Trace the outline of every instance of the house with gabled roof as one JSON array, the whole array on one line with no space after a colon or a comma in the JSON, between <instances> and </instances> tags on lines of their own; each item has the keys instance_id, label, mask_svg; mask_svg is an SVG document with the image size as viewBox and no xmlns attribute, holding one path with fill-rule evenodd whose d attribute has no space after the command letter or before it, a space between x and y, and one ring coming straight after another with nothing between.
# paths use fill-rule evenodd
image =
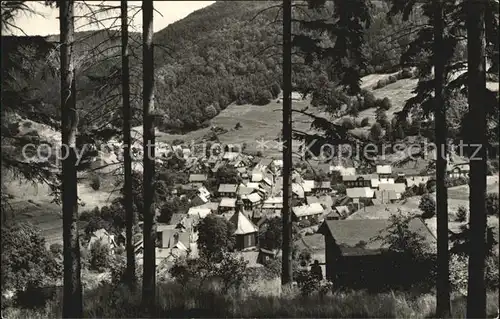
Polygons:
<instances>
[{"instance_id":1,"label":"house with gabled roof","mask_svg":"<svg viewBox=\"0 0 500 319\"><path fill-rule=\"evenodd\" d=\"M427 182L431 179L430 176L407 176L404 180L408 188L415 187L413 186L427 185Z\"/></svg>"},{"instance_id":2,"label":"house with gabled roof","mask_svg":"<svg viewBox=\"0 0 500 319\"><path fill-rule=\"evenodd\" d=\"M222 213L234 211L236 207L236 198L223 197L220 202L218 208L219 213Z\"/></svg>"},{"instance_id":3,"label":"house with gabled roof","mask_svg":"<svg viewBox=\"0 0 500 319\"><path fill-rule=\"evenodd\" d=\"M257 263L261 265L266 265L273 260L277 258L278 258L279 251L277 250L271 250L263 248L260 248L258 254L257 259Z\"/></svg>"},{"instance_id":4,"label":"house with gabled roof","mask_svg":"<svg viewBox=\"0 0 500 319\"><path fill-rule=\"evenodd\" d=\"M272 163L272 167L273 166L275 171L279 174L281 174L282 169L284 164L282 159L274 159Z\"/></svg>"},{"instance_id":5,"label":"house with gabled roof","mask_svg":"<svg viewBox=\"0 0 500 319\"><path fill-rule=\"evenodd\" d=\"M323 181L319 182L315 182L313 187L312 188L311 192L315 194L323 194L331 192L332 190L330 181Z\"/></svg>"},{"instance_id":6,"label":"house with gabled roof","mask_svg":"<svg viewBox=\"0 0 500 319\"><path fill-rule=\"evenodd\" d=\"M341 217L341 219L344 219L349 216L350 212L350 210L348 206L344 205L342 206L335 206L334 209Z\"/></svg>"},{"instance_id":7,"label":"house with gabled roof","mask_svg":"<svg viewBox=\"0 0 500 319\"><path fill-rule=\"evenodd\" d=\"M262 203L262 199L260 195L257 193L252 193L248 195L242 195L241 198L243 202L245 209L247 209L251 210L257 207Z\"/></svg>"},{"instance_id":8,"label":"house with gabled roof","mask_svg":"<svg viewBox=\"0 0 500 319\"><path fill-rule=\"evenodd\" d=\"M263 201L262 210L275 211L281 212L281 211L283 208L283 198L281 197L270 197Z\"/></svg>"},{"instance_id":9,"label":"house with gabled roof","mask_svg":"<svg viewBox=\"0 0 500 319\"><path fill-rule=\"evenodd\" d=\"M373 198L375 193L374 194L374 190L369 187L358 187L354 188L347 188L346 191L346 195L350 198L354 199L369 198Z\"/></svg>"},{"instance_id":10,"label":"house with gabled roof","mask_svg":"<svg viewBox=\"0 0 500 319\"><path fill-rule=\"evenodd\" d=\"M306 203L309 204L317 203L321 203L320 197L319 199L317 196L307 196L306 199Z\"/></svg>"},{"instance_id":11,"label":"house with gabled roof","mask_svg":"<svg viewBox=\"0 0 500 319\"><path fill-rule=\"evenodd\" d=\"M375 179L371 179L371 187L375 189L377 189L380 184L394 184L395 182L394 178L377 178Z\"/></svg>"},{"instance_id":12,"label":"house with gabled roof","mask_svg":"<svg viewBox=\"0 0 500 319\"><path fill-rule=\"evenodd\" d=\"M233 160L228 163L228 165L233 167L237 169L244 169L246 172L246 168L248 164L242 156L238 156Z\"/></svg>"},{"instance_id":13,"label":"house with gabled roof","mask_svg":"<svg viewBox=\"0 0 500 319\"><path fill-rule=\"evenodd\" d=\"M377 179L378 177L377 175L371 174L367 174L363 175L348 175L342 176L342 180L344 184L347 188L362 187L371 187L371 180L373 179Z\"/></svg>"},{"instance_id":14,"label":"house with gabled roof","mask_svg":"<svg viewBox=\"0 0 500 319\"><path fill-rule=\"evenodd\" d=\"M189 183L204 183L207 181L208 177L206 174L190 174L189 177Z\"/></svg>"},{"instance_id":15,"label":"house with gabled roof","mask_svg":"<svg viewBox=\"0 0 500 319\"><path fill-rule=\"evenodd\" d=\"M324 235L325 245L326 269L326 279L331 280L338 287L348 286L359 289L381 287L386 288L404 281L410 277L407 273L400 274L400 267L407 267L414 270L425 266L431 269L433 261L421 261L424 263L416 265L419 261L406 259L405 255L391 254L386 253L389 248L383 238L388 235L388 230L391 225L390 219L360 219L358 220L325 220L318 229L318 233ZM436 239L424 222L419 218L415 218L409 221L409 230L420 235L429 246L429 254L434 251Z\"/></svg>"},{"instance_id":16,"label":"house with gabled roof","mask_svg":"<svg viewBox=\"0 0 500 319\"><path fill-rule=\"evenodd\" d=\"M159 242L157 247L164 248L185 248L189 247L190 241L190 232L177 229L175 225L170 225L158 224L156 230L157 234L157 238Z\"/></svg>"},{"instance_id":17,"label":"house with gabled roof","mask_svg":"<svg viewBox=\"0 0 500 319\"><path fill-rule=\"evenodd\" d=\"M271 158L262 158L259 162L255 167L257 169L264 171L271 167L272 162L273 164L273 159Z\"/></svg>"},{"instance_id":18,"label":"house with gabled roof","mask_svg":"<svg viewBox=\"0 0 500 319\"><path fill-rule=\"evenodd\" d=\"M392 203L401 198L401 194L399 195L393 190L375 190L375 197L372 201L373 205L385 204Z\"/></svg>"},{"instance_id":19,"label":"house with gabled roof","mask_svg":"<svg viewBox=\"0 0 500 319\"><path fill-rule=\"evenodd\" d=\"M186 216L186 214L182 213L173 213L169 224L171 225L175 225L176 226L182 223L183 220Z\"/></svg>"},{"instance_id":20,"label":"house with gabled roof","mask_svg":"<svg viewBox=\"0 0 500 319\"><path fill-rule=\"evenodd\" d=\"M224 152L222 159L229 162L229 161L233 161L237 159L241 154L238 152Z\"/></svg>"},{"instance_id":21,"label":"house with gabled roof","mask_svg":"<svg viewBox=\"0 0 500 319\"><path fill-rule=\"evenodd\" d=\"M376 174L381 178L387 178L391 176L392 172L392 166L390 165L377 165L376 168Z\"/></svg>"},{"instance_id":22,"label":"house with gabled roof","mask_svg":"<svg viewBox=\"0 0 500 319\"><path fill-rule=\"evenodd\" d=\"M447 173L448 177L453 178L465 177L469 177L470 168L469 163L464 163L454 164L448 163L447 166Z\"/></svg>"},{"instance_id":23,"label":"house with gabled roof","mask_svg":"<svg viewBox=\"0 0 500 319\"><path fill-rule=\"evenodd\" d=\"M262 181L265 175L262 171L258 169L253 169L251 175L251 181L254 182L258 182Z\"/></svg>"},{"instance_id":24,"label":"house with gabled roof","mask_svg":"<svg viewBox=\"0 0 500 319\"><path fill-rule=\"evenodd\" d=\"M293 219L296 221L311 220L315 218L319 219L324 212L324 207L319 203L313 203L311 204L292 207Z\"/></svg>"},{"instance_id":25,"label":"house with gabled roof","mask_svg":"<svg viewBox=\"0 0 500 319\"><path fill-rule=\"evenodd\" d=\"M351 198L346 195L345 196L339 197L338 196L332 204L333 205L338 206L342 206L347 205L352 202L352 198Z\"/></svg>"},{"instance_id":26,"label":"house with gabled roof","mask_svg":"<svg viewBox=\"0 0 500 319\"><path fill-rule=\"evenodd\" d=\"M191 201L191 205L198 206L206 203L209 202L208 198L200 194L198 194L194 196L189 200Z\"/></svg>"},{"instance_id":27,"label":"house with gabled roof","mask_svg":"<svg viewBox=\"0 0 500 319\"><path fill-rule=\"evenodd\" d=\"M115 239L115 236L111 234L103 228L97 230L92 233L89 241L87 247L90 250L92 246L95 242L99 242L103 245L109 246L108 247L113 251L117 246Z\"/></svg>"},{"instance_id":28,"label":"house with gabled roof","mask_svg":"<svg viewBox=\"0 0 500 319\"><path fill-rule=\"evenodd\" d=\"M314 180L303 180L302 184L300 185L303 187L304 191L304 195L307 196L311 195L316 183Z\"/></svg>"},{"instance_id":29,"label":"house with gabled roof","mask_svg":"<svg viewBox=\"0 0 500 319\"><path fill-rule=\"evenodd\" d=\"M406 188L406 184L400 183L396 183L392 184L388 183L381 183L378 188L380 192L381 190L382 192L387 191L392 191L396 193L397 197L397 199L400 199L402 194L405 192Z\"/></svg>"},{"instance_id":30,"label":"house with gabled roof","mask_svg":"<svg viewBox=\"0 0 500 319\"><path fill-rule=\"evenodd\" d=\"M235 198L237 195L238 184L220 184L218 189L218 193L220 197L226 197Z\"/></svg>"},{"instance_id":31,"label":"house with gabled roof","mask_svg":"<svg viewBox=\"0 0 500 319\"><path fill-rule=\"evenodd\" d=\"M341 176L351 176L356 175L356 169L353 167L346 167L339 165L331 165L329 169L330 173L334 172L335 171L339 172Z\"/></svg>"},{"instance_id":32,"label":"house with gabled roof","mask_svg":"<svg viewBox=\"0 0 500 319\"><path fill-rule=\"evenodd\" d=\"M254 188L245 186L244 184L240 184L238 188L237 195L240 196L244 195L248 195L252 193L256 192L258 191Z\"/></svg>"},{"instance_id":33,"label":"house with gabled roof","mask_svg":"<svg viewBox=\"0 0 500 319\"><path fill-rule=\"evenodd\" d=\"M204 208L210 208L213 213L218 211L219 202L211 202L213 201L206 203L202 205L200 205L197 207Z\"/></svg>"},{"instance_id":34,"label":"house with gabled roof","mask_svg":"<svg viewBox=\"0 0 500 319\"><path fill-rule=\"evenodd\" d=\"M187 215L190 216L197 216L201 219L206 217L207 216L212 213L212 210L210 208L206 208L197 206L195 207L193 207L189 208Z\"/></svg>"},{"instance_id":35,"label":"house with gabled roof","mask_svg":"<svg viewBox=\"0 0 500 319\"><path fill-rule=\"evenodd\" d=\"M203 186L199 188L198 189L198 195L199 195L204 198L208 200L204 202L206 202L210 199L211 195L210 191L204 186Z\"/></svg>"},{"instance_id":36,"label":"house with gabled roof","mask_svg":"<svg viewBox=\"0 0 500 319\"><path fill-rule=\"evenodd\" d=\"M298 183L292 183L292 197L300 199L304 199L305 198L305 194L304 189L302 185Z\"/></svg>"},{"instance_id":37,"label":"house with gabled roof","mask_svg":"<svg viewBox=\"0 0 500 319\"><path fill-rule=\"evenodd\" d=\"M245 167L240 167L236 168L236 169L239 175L242 179L248 179L249 177L247 170L247 168Z\"/></svg>"}]
</instances>

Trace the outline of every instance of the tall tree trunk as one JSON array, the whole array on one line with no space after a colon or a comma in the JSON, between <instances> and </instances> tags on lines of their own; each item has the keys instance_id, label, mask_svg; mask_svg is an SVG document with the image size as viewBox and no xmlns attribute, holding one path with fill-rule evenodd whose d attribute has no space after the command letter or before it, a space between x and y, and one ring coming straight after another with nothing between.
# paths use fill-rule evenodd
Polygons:
<instances>
[{"instance_id":1,"label":"tall tree trunk","mask_svg":"<svg viewBox=\"0 0 500 319\"><path fill-rule=\"evenodd\" d=\"M468 0L466 24L467 30L468 70L468 82L467 86L469 111L474 128L470 133L470 142L473 149L480 145L480 150L470 161L470 248L468 282L467 313L467 318L486 318L486 313L485 260L486 256L486 229L487 225L486 206L486 185L487 165L486 161L487 153L487 127L486 112L484 100L486 89L485 56L485 19L484 4L480 1Z\"/></svg>"},{"instance_id":2,"label":"tall tree trunk","mask_svg":"<svg viewBox=\"0 0 500 319\"><path fill-rule=\"evenodd\" d=\"M284 0L283 3L283 136L284 140L283 155L283 210L282 214L283 224L282 268L282 285L290 284L293 280L292 257L292 232L291 209L292 190L291 179L292 157L292 114L291 95L292 87L291 82L292 70L291 55L292 57L291 46L291 0Z\"/></svg>"},{"instance_id":3,"label":"tall tree trunk","mask_svg":"<svg viewBox=\"0 0 500 319\"><path fill-rule=\"evenodd\" d=\"M447 318L451 317L450 300L449 267L448 236L448 196L445 181L447 166L447 141L446 108L443 94L445 59L442 55L443 49L443 11L441 0L434 0L434 65L435 87L435 135L437 147L436 174L436 197L437 219L437 251L438 255L437 292L436 296L437 300L437 316L441 318Z\"/></svg>"},{"instance_id":4,"label":"tall tree trunk","mask_svg":"<svg viewBox=\"0 0 500 319\"><path fill-rule=\"evenodd\" d=\"M123 130L124 152L124 203L126 215L126 248L127 258L126 279L132 289L135 285L136 280L135 271L135 256L133 240L134 211L132 193L133 195L132 180L132 163L130 149L131 151L131 125L130 121L131 117L130 102L130 88L129 65L128 30L128 8L126 0L121 0L121 24L122 54L122 88L123 110Z\"/></svg>"},{"instance_id":5,"label":"tall tree trunk","mask_svg":"<svg viewBox=\"0 0 500 319\"><path fill-rule=\"evenodd\" d=\"M143 17L143 141L144 153L143 164L144 172L143 176L144 220L143 238L144 250L143 277L143 290L142 301L147 311L153 311L155 304L156 279L155 278L156 271L155 260L155 243L156 235L154 201L155 147L155 131L153 118L154 106L154 88L153 23L153 0L145 0L142 5Z\"/></svg>"},{"instance_id":6,"label":"tall tree trunk","mask_svg":"<svg viewBox=\"0 0 500 319\"><path fill-rule=\"evenodd\" d=\"M73 55L74 29L74 0L59 1L60 27L60 40L61 44L60 51L61 93L62 149L62 193L63 233L64 277L63 318L82 318L82 298L80 252L78 226L77 166L76 137L78 121L78 116L76 104L75 65Z\"/></svg>"}]
</instances>

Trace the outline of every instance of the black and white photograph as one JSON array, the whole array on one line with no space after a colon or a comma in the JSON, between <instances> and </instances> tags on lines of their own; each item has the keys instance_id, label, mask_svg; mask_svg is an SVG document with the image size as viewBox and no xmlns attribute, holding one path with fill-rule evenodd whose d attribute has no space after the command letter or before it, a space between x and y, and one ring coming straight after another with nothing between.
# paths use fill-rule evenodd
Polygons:
<instances>
[{"instance_id":1,"label":"black and white photograph","mask_svg":"<svg viewBox=\"0 0 500 319\"><path fill-rule=\"evenodd\" d=\"M499 0L418 0L136 1L48 0L44 1L1 1L1 317L6 319L43 318L499 318L499 32Z\"/></svg>"}]
</instances>

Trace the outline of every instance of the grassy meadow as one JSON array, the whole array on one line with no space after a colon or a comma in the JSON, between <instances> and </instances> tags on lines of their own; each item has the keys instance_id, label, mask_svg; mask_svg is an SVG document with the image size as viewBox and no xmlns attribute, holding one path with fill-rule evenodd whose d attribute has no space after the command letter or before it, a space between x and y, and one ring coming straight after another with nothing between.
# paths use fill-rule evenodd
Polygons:
<instances>
[{"instance_id":1,"label":"grassy meadow","mask_svg":"<svg viewBox=\"0 0 500 319\"><path fill-rule=\"evenodd\" d=\"M274 318L278 317L309 318L431 318L435 316L435 296L431 294L418 294L395 292L372 294L365 291L349 291L330 293L326 295L315 294L310 296L303 296L293 287L281 292L279 278L272 280L260 281L241 290L223 293L214 286L181 285L174 282L162 282L157 285L157 306L155 317L172 318L224 317L235 318ZM136 318L145 317L140 306L140 289L133 293L123 286L115 287L108 284L104 284L95 289L84 293L84 316L90 318ZM35 318L60 317L62 313L61 296L57 295L55 299L49 302L45 308L40 310L7 309L4 314L5 318ZM465 318L466 300L462 295L452 295L452 318ZM488 297L488 318L496 318L498 311L498 292L489 292Z\"/></svg>"}]
</instances>

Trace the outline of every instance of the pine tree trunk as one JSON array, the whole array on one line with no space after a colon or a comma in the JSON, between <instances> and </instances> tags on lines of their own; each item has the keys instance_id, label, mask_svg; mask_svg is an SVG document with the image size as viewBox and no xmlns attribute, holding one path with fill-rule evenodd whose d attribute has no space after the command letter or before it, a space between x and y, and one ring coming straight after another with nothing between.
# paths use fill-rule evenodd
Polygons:
<instances>
[{"instance_id":1,"label":"pine tree trunk","mask_svg":"<svg viewBox=\"0 0 500 319\"><path fill-rule=\"evenodd\" d=\"M283 222L283 236L282 259L282 285L290 284L293 280L292 257L292 232L291 209L292 190L291 179L292 155L292 114L291 95L292 87L291 82L292 70L291 55L292 57L291 46L291 0L284 0L283 3L283 137L284 141L283 154L283 210L282 214Z\"/></svg>"},{"instance_id":2,"label":"pine tree trunk","mask_svg":"<svg viewBox=\"0 0 500 319\"><path fill-rule=\"evenodd\" d=\"M471 146L474 153L476 146L481 148L470 160L470 248L468 282L467 313L467 318L486 318L485 261L486 255L486 229L487 225L486 206L486 180L487 170L486 155L487 143L486 112L484 100L486 89L485 56L485 32L484 19L485 15L483 3L473 0L467 0L467 16L466 20L467 34L468 68L468 82L467 86L469 110L474 129L469 133Z\"/></svg>"},{"instance_id":3,"label":"pine tree trunk","mask_svg":"<svg viewBox=\"0 0 500 319\"><path fill-rule=\"evenodd\" d=\"M441 0L435 0L434 25L434 63L435 85L435 136L437 148L436 173L436 199L437 221L437 240L438 268L436 288L437 288L437 316L440 318L447 318L451 317L450 300L449 267L448 236L448 196L445 182L447 167L447 142L446 108L443 94L445 59L441 54L443 51L443 11Z\"/></svg>"},{"instance_id":4,"label":"pine tree trunk","mask_svg":"<svg viewBox=\"0 0 500 319\"><path fill-rule=\"evenodd\" d=\"M132 182L132 163L130 149L131 151L131 126L130 121L131 117L130 102L130 88L129 65L128 30L128 8L126 0L121 0L121 28L122 50L122 88L123 110L123 130L124 152L124 202L126 217L126 248L127 258L126 279L132 289L135 285L136 280L135 271L135 256L133 240L134 213L132 193L133 193Z\"/></svg>"},{"instance_id":5,"label":"pine tree trunk","mask_svg":"<svg viewBox=\"0 0 500 319\"><path fill-rule=\"evenodd\" d=\"M77 166L76 137L78 121L76 106L75 66L73 54L74 30L74 1L60 1L59 13L60 17L60 40L61 44L60 53L61 90L62 152L62 193L63 237L64 273L63 318L82 318L82 298L80 252L78 225Z\"/></svg>"},{"instance_id":6,"label":"pine tree trunk","mask_svg":"<svg viewBox=\"0 0 500 319\"><path fill-rule=\"evenodd\" d=\"M153 118L154 106L154 90L153 22L153 0L145 0L142 7L143 15L143 140L144 154L143 165L144 169L143 178L144 218L143 241L144 246L143 279L143 289L142 302L147 312L153 312L155 304L156 281L155 250L156 232L155 221L154 198L155 152L155 131Z\"/></svg>"}]
</instances>

